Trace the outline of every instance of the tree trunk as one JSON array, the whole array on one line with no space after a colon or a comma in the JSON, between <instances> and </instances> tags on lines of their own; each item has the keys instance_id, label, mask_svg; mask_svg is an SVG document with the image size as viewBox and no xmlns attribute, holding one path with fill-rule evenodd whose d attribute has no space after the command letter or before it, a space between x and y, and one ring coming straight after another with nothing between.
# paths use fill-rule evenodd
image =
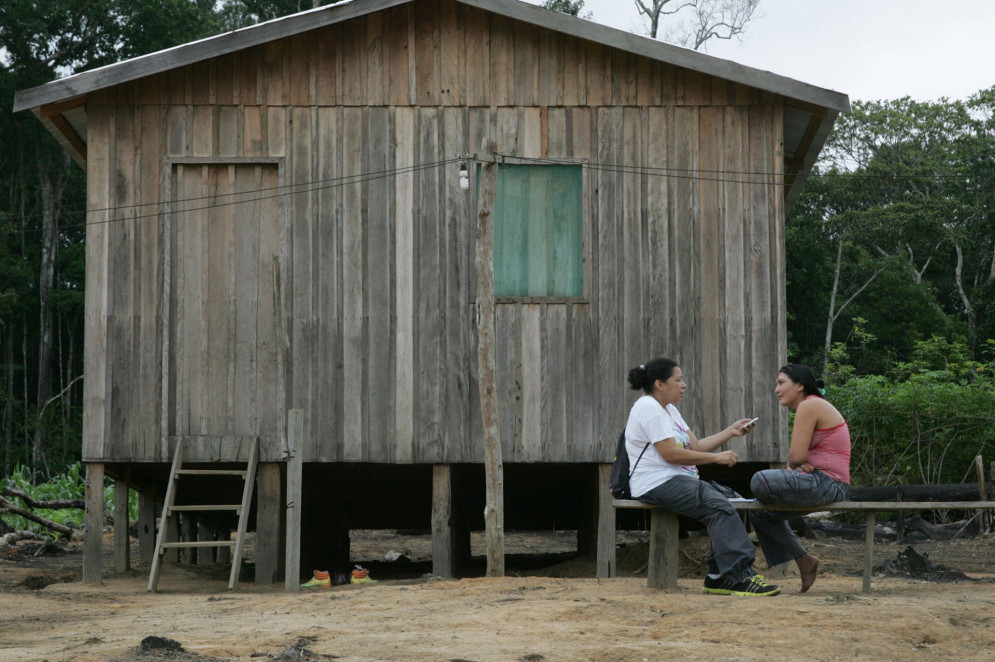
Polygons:
<instances>
[{"instance_id":1,"label":"tree trunk","mask_svg":"<svg viewBox=\"0 0 995 662\"><path fill-rule=\"evenodd\" d=\"M841 268L841 261L844 242L840 239L838 247L836 259L834 265L834 275L829 308L824 345L824 354L822 375L826 373L832 341L833 327L836 318L835 305L839 284Z\"/></svg>"},{"instance_id":2,"label":"tree trunk","mask_svg":"<svg viewBox=\"0 0 995 662\"><path fill-rule=\"evenodd\" d=\"M968 319L968 346L971 358L975 358L977 341L976 334L976 313L964 289L962 280L963 274L963 258L962 249L959 242L954 239L953 244L955 248L957 259L955 270L955 279L959 295L966 314Z\"/></svg>"},{"instance_id":3,"label":"tree trunk","mask_svg":"<svg viewBox=\"0 0 995 662\"><path fill-rule=\"evenodd\" d=\"M40 414L51 396L52 386L51 380L53 356L53 320L51 297L55 279L55 266L58 250L57 208L64 189L65 179L61 173L55 175L39 161L38 170L42 207L42 254L39 278L39 329L37 405ZM36 468L45 464L45 454L49 436L49 426L41 415L37 423L32 450L32 462Z\"/></svg>"}]
</instances>

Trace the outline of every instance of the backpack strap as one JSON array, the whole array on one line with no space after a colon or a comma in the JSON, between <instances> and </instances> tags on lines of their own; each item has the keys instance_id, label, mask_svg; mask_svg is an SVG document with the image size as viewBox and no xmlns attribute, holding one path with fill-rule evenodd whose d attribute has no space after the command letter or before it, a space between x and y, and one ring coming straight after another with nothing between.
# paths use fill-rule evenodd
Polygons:
<instances>
[{"instance_id":1,"label":"backpack strap","mask_svg":"<svg viewBox=\"0 0 995 662\"><path fill-rule=\"evenodd\" d=\"M630 480L639 462L644 454L651 444L652 443L647 443L637 458L637 460L634 464L631 471L629 472L629 476Z\"/></svg>"}]
</instances>

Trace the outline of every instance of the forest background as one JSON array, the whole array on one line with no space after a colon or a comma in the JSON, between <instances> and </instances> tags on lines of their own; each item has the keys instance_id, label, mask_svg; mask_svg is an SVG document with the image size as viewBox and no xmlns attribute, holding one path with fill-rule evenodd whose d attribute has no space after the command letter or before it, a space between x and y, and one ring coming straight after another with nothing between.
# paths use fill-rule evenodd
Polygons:
<instances>
[{"instance_id":1,"label":"forest background","mask_svg":"<svg viewBox=\"0 0 995 662\"><path fill-rule=\"evenodd\" d=\"M846 414L854 439L854 482L859 485L960 482L974 474L974 457L995 458L995 90L992 86L965 99L853 101L853 113L840 116L817 165L787 220L788 360L811 365L827 382L827 395ZM65 76L331 2L311 0L5 0L0 10L0 436L0 485L60 484L71 492L80 486L84 304L85 175L30 113L11 113L14 93ZM583 16L583 0L546 0L549 8Z\"/></svg>"}]
</instances>

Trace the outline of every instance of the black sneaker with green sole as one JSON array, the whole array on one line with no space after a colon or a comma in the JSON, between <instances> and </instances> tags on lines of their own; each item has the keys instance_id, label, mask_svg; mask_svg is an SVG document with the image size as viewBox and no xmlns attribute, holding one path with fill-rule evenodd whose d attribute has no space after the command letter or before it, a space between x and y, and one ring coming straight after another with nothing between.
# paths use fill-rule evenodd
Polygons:
<instances>
[{"instance_id":1,"label":"black sneaker with green sole","mask_svg":"<svg viewBox=\"0 0 995 662\"><path fill-rule=\"evenodd\" d=\"M744 597L753 597L772 596L780 593L780 587L767 584L762 575L756 574L741 582L734 582L727 577L721 577L717 579L706 577L703 589L703 593L726 595L734 595Z\"/></svg>"}]
</instances>

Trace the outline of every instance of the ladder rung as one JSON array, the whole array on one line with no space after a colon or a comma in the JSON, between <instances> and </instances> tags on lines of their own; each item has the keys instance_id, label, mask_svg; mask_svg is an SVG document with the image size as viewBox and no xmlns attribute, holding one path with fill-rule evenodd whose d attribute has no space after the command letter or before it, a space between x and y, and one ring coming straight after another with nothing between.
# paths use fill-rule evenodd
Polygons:
<instances>
[{"instance_id":1,"label":"ladder rung","mask_svg":"<svg viewBox=\"0 0 995 662\"><path fill-rule=\"evenodd\" d=\"M230 540L225 541L197 541L175 542L169 542L161 544L163 549L170 548L178 548L223 547L233 547L236 541Z\"/></svg>"},{"instance_id":2,"label":"ladder rung","mask_svg":"<svg viewBox=\"0 0 995 662\"><path fill-rule=\"evenodd\" d=\"M204 476L208 475L223 476L237 476L244 477L248 473L244 470L211 470L189 469L181 469L176 472L179 475L199 475Z\"/></svg>"},{"instance_id":3,"label":"ladder rung","mask_svg":"<svg viewBox=\"0 0 995 662\"><path fill-rule=\"evenodd\" d=\"M242 508L240 504L227 504L225 505L175 505L170 508L171 511L212 511L227 510L238 511Z\"/></svg>"}]
</instances>

